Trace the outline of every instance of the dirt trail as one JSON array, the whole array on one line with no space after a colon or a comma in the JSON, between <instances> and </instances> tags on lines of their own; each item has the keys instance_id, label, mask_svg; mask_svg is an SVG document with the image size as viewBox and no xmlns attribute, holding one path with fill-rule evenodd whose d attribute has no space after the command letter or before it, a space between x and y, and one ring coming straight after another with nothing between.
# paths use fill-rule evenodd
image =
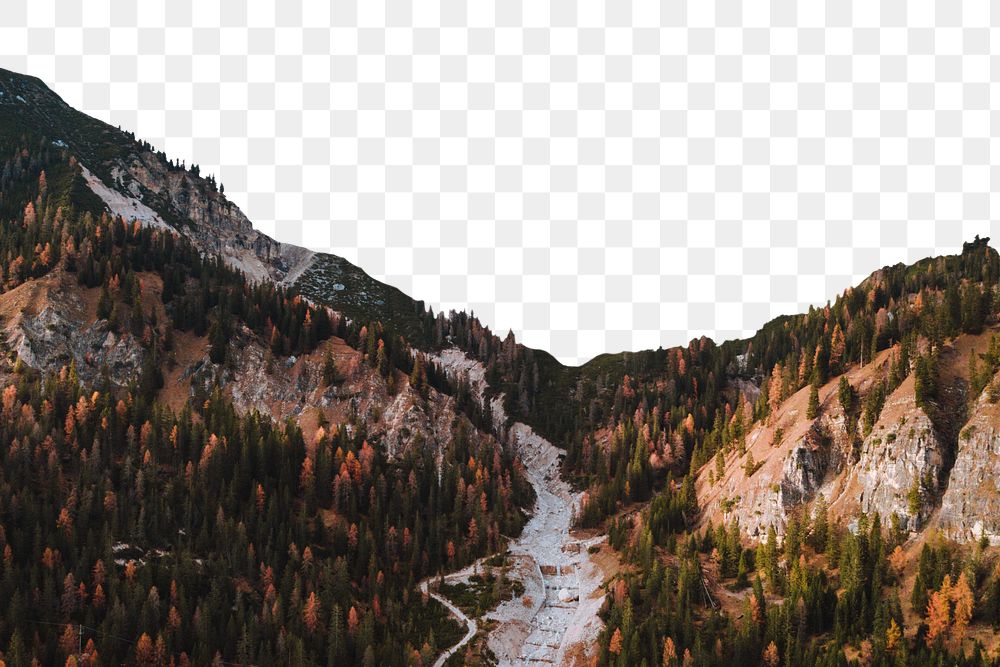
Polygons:
<instances>
[{"instance_id":1,"label":"dirt trail","mask_svg":"<svg viewBox=\"0 0 1000 667\"><path fill-rule=\"evenodd\" d=\"M569 530L582 494L574 492L561 476L560 459L564 452L519 421L506 427L507 437L515 446L526 469L526 476L536 492L536 502L532 516L519 537L509 545L509 553L516 563L509 576L520 580L525 586L525 596L504 602L485 616L499 623L486 639L501 667L519 665L563 665L570 654L587 653L603 625L597 614L603 601L603 572L587 549L607 539L604 535L580 540ZM486 387L483 365L452 348L430 358L452 376L467 376L471 391L483 401ZM502 399L494 397L491 406L497 432L501 434L507 422Z\"/></svg>"},{"instance_id":2,"label":"dirt trail","mask_svg":"<svg viewBox=\"0 0 1000 667\"><path fill-rule=\"evenodd\" d=\"M468 617L455 605L450 601L436 592L428 590L428 581L424 580L421 584L421 590L446 607L453 616L467 627L467 633L460 641L442 653L433 664L433 667L442 667L447 660L469 642L478 633L478 626L477 621ZM453 576L456 580L469 575L463 571L444 578L448 582Z\"/></svg>"}]
</instances>

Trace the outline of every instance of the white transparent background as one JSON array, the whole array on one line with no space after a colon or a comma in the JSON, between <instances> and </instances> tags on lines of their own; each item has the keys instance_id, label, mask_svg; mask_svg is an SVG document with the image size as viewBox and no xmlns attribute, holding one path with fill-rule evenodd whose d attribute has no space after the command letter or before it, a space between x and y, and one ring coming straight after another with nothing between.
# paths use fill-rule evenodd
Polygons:
<instances>
[{"instance_id":1,"label":"white transparent background","mask_svg":"<svg viewBox=\"0 0 1000 667\"><path fill-rule=\"evenodd\" d=\"M312 2L6 0L0 13L0 66L41 77L71 105L128 130L222 180L228 194L263 231L281 240L339 254L437 308L471 309L493 328L575 363L601 352L679 344L703 333L721 339L748 334L772 317L822 303L881 265L956 250L976 233L1000 237L994 182L997 20L988 1L819 2L515 0L489 2L459 0Z\"/></svg>"}]
</instances>

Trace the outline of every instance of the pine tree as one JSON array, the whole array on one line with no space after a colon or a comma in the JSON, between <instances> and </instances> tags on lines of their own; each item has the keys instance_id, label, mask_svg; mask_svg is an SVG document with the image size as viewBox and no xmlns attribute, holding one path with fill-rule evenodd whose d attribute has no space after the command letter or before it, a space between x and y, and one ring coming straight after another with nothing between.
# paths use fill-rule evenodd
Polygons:
<instances>
[{"instance_id":1,"label":"pine tree","mask_svg":"<svg viewBox=\"0 0 1000 667\"><path fill-rule=\"evenodd\" d=\"M961 320L962 330L967 333L974 334L978 334L982 332L984 318L983 299L982 293L978 286L969 284L965 288L962 295L961 314Z\"/></svg>"},{"instance_id":2,"label":"pine tree","mask_svg":"<svg viewBox=\"0 0 1000 667\"><path fill-rule=\"evenodd\" d=\"M855 395L853 388L845 375L841 375L838 386L838 397L840 404L845 416L845 418L853 412Z\"/></svg>"},{"instance_id":3,"label":"pine tree","mask_svg":"<svg viewBox=\"0 0 1000 667\"><path fill-rule=\"evenodd\" d=\"M923 504L923 497L920 480L915 478L907 494L908 512L913 517L919 517Z\"/></svg>"},{"instance_id":4,"label":"pine tree","mask_svg":"<svg viewBox=\"0 0 1000 667\"><path fill-rule=\"evenodd\" d=\"M768 389L769 412L773 420L784 398L783 370L781 364L777 362L772 370L770 383Z\"/></svg>"},{"instance_id":5,"label":"pine tree","mask_svg":"<svg viewBox=\"0 0 1000 667\"><path fill-rule=\"evenodd\" d=\"M331 351L327 350L324 357L323 372L323 380L325 385L330 386L337 382L339 376L337 367Z\"/></svg>"},{"instance_id":6,"label":"pine tree","mask_svg":"<svg viewBox=\"0 0 1000 667\"><path fill-rule=\"evenodd\" d=\"M820 404L819 401L818 385L815 380L810 386L806 415L807 419L814 419L818 416Z\"/></svg>"},{"instance_id":7,"label":"pine tree","mask_svg":"<svg viewBox=\"0 0 1000 667\"><path fill-rule=\"evenodd\" d=\"M936 397L936 391L935 364L931 358L925 355L919 355L916 360L914 374L914 396L916 404L920 407L926 409L931 401Z\"/></svg>"},{"instance_id":8,"label":"pine tree","mask_svg":"<svg viewBox=\"0 0 1000 667\"><path fill-rule=\"evenodd\" d=\"M209 341L210 345L209 354L212 363L220 364L225 361L228 342L228 336L223 323L223 319L221 313L213 321L209 333Z\"/></svg>"}]
</instances>

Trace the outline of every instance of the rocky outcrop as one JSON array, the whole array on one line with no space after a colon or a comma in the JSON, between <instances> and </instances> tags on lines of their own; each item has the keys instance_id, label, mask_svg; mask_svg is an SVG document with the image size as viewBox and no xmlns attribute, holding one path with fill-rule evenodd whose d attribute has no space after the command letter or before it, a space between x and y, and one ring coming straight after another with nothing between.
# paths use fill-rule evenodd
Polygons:
<instances>
[{"instance_id":1,"label":"rocky outcrop","mask_svg":"<svg viewBox=\"0 0 1000 667\"><path fill-rule=\"evenodd\" d=\"M376 370L363 361L361 353L349 347L340 339L327 340L311 353L297 357L274 357L244 326L236 334L224 364L211 364L207 355L195 361L182 376L207 392L218 384L240 412L257 412L270 415L276 420L295 419L308 436L323 421L334 424L363 424L366 435L374 443L380 443L388 457L394 458L403 454L412 445L427 446L438 456L451 441L457 422L462 421L470 437L492 437L475 429L465 416L457 411L454 399L429 388L426 399L410 384L405 374L397 371L393 390ZM335 359L342 380L332 385L324 383L322 370L325 356L328 350Z\"/></svg>"},{"instance_id":2,"label":"rocky outcrop","mask_svg":"<svg viewBox=\"0 0 1000 667\"><path fill-rule=\"evenodd\" d=\"M167 226L190 238L202 252L221 255L228 264L243 271L253 281L269 279L292 284L311 263L313 253L306 249L278 242L255 230L245 215L207 180L180 166L171 165L164 154L155 152L129 135L70 107L38 79L0 69L0 106L5 109L7 119L18 119L45 133L55 146L70 151L84 168L87 185L117 214L144 224Z\"/></svg>"},{"instance_id":3,"label":"rocky outcrop","mask_svg":"<svg viewBox=\"0 0 1000 667\"><path fill-rule=\"evenodd\" d=\"M922 504L916 513L912 513L908 496L913 488L922 488L925 495L936 491L936 485L944 462L945 448L927 414L916 404L912 375L889 396L878 420L862 445L858 462L850 468L844 490L837 502L849 508L861 510L868 513L877 512L884 518L897 514L902 526L910 530L918 530L927 510ZM926 488L928 481L932 488Z\"/></svg>"},{"instance_id":4,"label":"rocky outcrop","mask_svg":"<svg viewBox=\"0 0 1000 667\"><path fill-rule=\"evenodd\" d=\"M277 282L293 282L311 262L313 253L307 249L278 242L257 231L243 213L204 180L183 169L171 169L160 156L149 151L140 151L110 167L115 187L127 196L156 209L181 233L190 238L202 252L219 255L232 266L241 270L251 279L257 281L268 279Z\"/></svg>"},{"instance_id":5,"label":"rocky outcrop","mask_svg":"<svg viewBox=\"0 0 1000 667\"><path fill-rule=\"evenodd\" d=\"M96 383L105 371L116 384L123 386L138 377L143 362L143 347L129 332L114 333L105 321L88 317L84 289L77 284L75 278L58 269L47 276L24 284L0 296L0 317L3 323L3 343L26 365L33 368L51 370L74 365L80 378L89 383Z\"/></svg>"},{"instance_id":6,"label":"rocky outcrop","mask_svg":"<svg viewBox=\"0 0 1000 667\"><path fill-rule=\"evenodd\" d=\"M972 412L972 416L960 433L956 459L949 478L949 483L942 499L939 521L943 533L948 537L960 541L978 539L984 536L994 545L1000 545L1000 404L990 401L989 391L985 391L978 399ZM994 383L1000 382L1000 373L994 379Z\"/></svg>"},{"instance_id":7,"label":"rocky outcrop","mask_svg":"<svg viewBox=\"0 0 1000 667\"><path fill-rule=\"evenodd\" d=\"M824 421L815 420L809 430L793 447L785 459L780 484L780 500L782 507L786 510L812 499L823 483L832 458L831 449L831 440Z\"/></svg>"},{"instance_id":8,"label":"rocky outcrop","mask_svg":"<svg viewBox=\"0 0 1000 667\"><path fill-rule=\"evenodd\" d=\"M728 456L723 477L715 480L715 459L703 467L696 489L701 510L700 524L738 521L742 533L750 540L764 540L772 527L779 536L784 533L790 514L811 502L820 494L830 497L836 485L842 478L851 447L842 410L836 397L837 382L833 380L819 389L821 411L814 420L806 417L809 388L804 387L788 398L766 421L755 424L746 437L746 455L740 456L735 453ZM861 369L852 370L851 379L856 386L863 381Z\"/></svg>"}]
</instances>

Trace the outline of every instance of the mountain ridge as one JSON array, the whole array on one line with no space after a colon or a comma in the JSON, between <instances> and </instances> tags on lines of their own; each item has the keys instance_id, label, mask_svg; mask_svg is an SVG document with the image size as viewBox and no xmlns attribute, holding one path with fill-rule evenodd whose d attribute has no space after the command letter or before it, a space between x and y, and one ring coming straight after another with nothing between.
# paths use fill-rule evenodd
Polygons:
<instances>
[{"instance_id":1,"label":"mountain ridge","mask_svg":"<svg viewBox=\"0 0 1000 667\"><path fill-rule=\"evenodd\" d=\"M122 140L119 149L126 152L152 153L165 163L169 160L162 152L154 151L151 146L136 140L133 135L73 109L39 78L0 68L0 81L5 80L13 96L27 92L36 104L41 101L44 106L54 106L75 121L81 121L92 127L79 133L69 143L75 151L83 153L85 165L94 164L102 184L129 198L140 198L149 193L145 186L132 182L140 187L140 192L130 191L122 179L123 174L115 174L106 161L108 155L102 155L94 146L96 142L88 138L96 130L104 138L119 135ZM295 262L290 266L282 263L281 247L294 247L332 264L334 273L359 271L364 276L358 278L360 283L378 283L379 289L393 295L391 299L379 299L388 304L409 302L414 306L423 307L423 302L403 293L398 289L377 281L363 270L342 257L328 253L322 253L276 241L254 228L248 218L216 188L214 181L205 183L221 201L218 205L221 209L235 209L239 233L250 238L251 244L263 246L261 253L266 260L275 260L275 277L284 284L297 283L304 273L322 274L323 266L312 267L308 262ZM655 351L651 348L640 350L622 350L615 352L603 352L579 364L564 364L548 350L531 348L535 353L551 356L558 366L573 370L623 355ZM799 314L782 314L763 324L761 328L747 337L715 341L710 336L694 335L691 340L707 339L718 345L748 343L768 325L787 317L794 317ZM241 263L238 258L234 258L234 267L244 271L251 279L262 279L264 272L260 268ZM861 287L886 270L908 268L908 264L900 262L874 269L857 287ZM161 216L170 219L179 218L178 211L172 211L161 201L149 202ZM323 294L320 286L311 288L301 283L299 287L321 301L331 299L329 286ZM212 245L202 242L201 247L207 252L219 252L221 243ZM192 181L205 181L196 172L184 175ZM182 232L189 226L182 222L175 222L172 226ZM286 283L289 272L297 268L301 273ZM685 346L680 344L671 347L666 349ZM280 249L272 254L273 247ZM831 295L829 300L839 295Z\"/></svg>"},{"instance_id":2,"label":"mountain ridge","mask_svg":"<svg viewBox=\"0 0 1000 667\"><path fill-rule=\"evenodd\" d=\"M220 661L426 664L452 656L476 664L561 661L567 664L778 664L892 663L905 650L928 661L998 649L1000 616L1000 454L995 405L1000 396L1000 257L985 238L965 243L960 253L881 268L822 307L772 319L750 338L602 355L576 367L496 334L465 312L436 313L341 258L276 243L256 230L214 183L130 136L70 109L39 81L0 70L0 384L5 386L0 407L0 453L0 599L14 600L0 619L0 659L17 666L66 658L93 665L93 653L46 629L30 647L24 609L54 625L94 629L95 653L129 665ZM83 604L100 585L113 610ZM438 599L450 600L468 633L450 622ZM105 637L134 636L133 649Z\"/></svg>"}]
</instances>

